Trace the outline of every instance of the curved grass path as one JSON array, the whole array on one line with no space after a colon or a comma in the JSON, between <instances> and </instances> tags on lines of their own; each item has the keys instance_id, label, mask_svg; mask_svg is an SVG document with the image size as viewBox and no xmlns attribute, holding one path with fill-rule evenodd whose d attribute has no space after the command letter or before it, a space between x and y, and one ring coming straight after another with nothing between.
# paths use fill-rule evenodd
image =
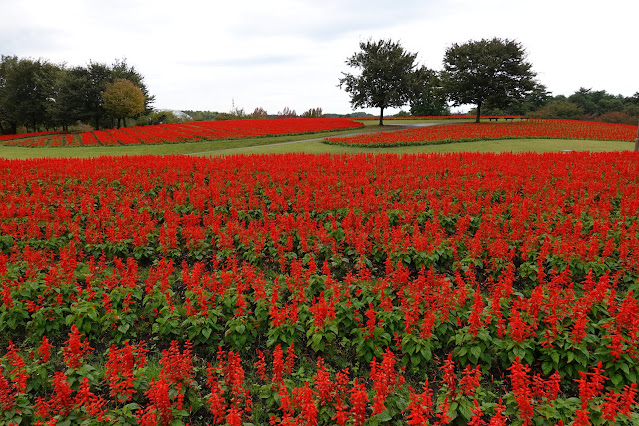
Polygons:
<instances>
[{"instance_id":1,"label":"curved grass path","mask_svg":"<svg viewBox=\"0 0 639 426\"><path fill-rule=\"evenodd\" d=\"M97 147L84 147L32 148L0 146L0 158L11 159L44 158L85 158L103 156L148 155L194 155L199 156L282 153L291 152L322 153L418 153L451 152L510 152L605 151L618 151L633 150L634 142L552 139L523 139L489 140L432 145L369 148L365 147L349 147L325 144L321 141L326 137L339 135L344 136L370 132L390 131L412 127L429 126L439 124L453 124L453 122L445 123L421 120L410 123L387 124L382 130L374 123L367 123L363 129L321 133L233 140L155 145Z\"/></svg>"},{"instance_id":2,"label":"curved grass path","mask_svg":"<svg viewBox=\"0 0 639 426\"><path fill-rule=\"evenodd\" d=\"M395 153L399 154L453 152L535 152L539 153L565 151L588 151L597 152L634 150L634 142L552 139L502 139L432 145L389 147L373 148L349 147L325 144L320 141L305 141L293 144L282 144L258 147L249 147L241 149L219 151L205 155L261 154L294 152L317 153Z\"/></svg>"},{"instance_id":3,"label":"curved grass path","mask_svg":"<svg viewBox=\"0 0 639 426\"><path fill-rule=\"evenodd\" d=\"M146 155L211 155L227 151L240 151L248 147L265 146L278 146L282 144L298 143L308 141L322 141L325 137L340 136L351 136L371 132L390 131L418 126L441 124L430 121L417 121L408 125L404 124L388 125L381 129L376 124L368 123L363 128L303 134L245 139L206 141L168 144L120 146L63 147L19 147L0 145L0 158L11 159L44 158L86 158L104 156Z\"/></svg>"}]
</instances>

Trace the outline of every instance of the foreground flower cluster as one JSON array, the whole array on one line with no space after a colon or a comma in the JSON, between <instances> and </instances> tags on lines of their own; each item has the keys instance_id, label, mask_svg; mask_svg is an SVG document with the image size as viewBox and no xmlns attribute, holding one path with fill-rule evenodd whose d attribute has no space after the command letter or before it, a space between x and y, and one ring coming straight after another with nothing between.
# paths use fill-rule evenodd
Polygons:
<instances>
[{"instance_id":1,"label":"foreground flower cluster","mask_svg":"<svg viewBox=\"0 0 639 426\"><path fill-rule=\"evenodd\" d=\"M237 139L338 130L362 127L364 124L343 118L295 118L291 119L255 119L180 123L101 130L79 133L52 132L39 134L17 135L12 138L8 136L3 137L0 141L5 141L3 145L14 146L34 147L83 146L114 146L148 144L157 144L229 139Z\"/></svg>"},{"instance_id":2,"label":"foreground flower cluster","mask_svg":"<svg viewBox=\"0 0 639 426\"><path fill-rule=\"evenodd\" d=\"M181 157L102 158L89 160L0 161L0 348L0 406L5 424L247 424L494 424L636 424L639 344L639 176L636 171L639 155L629 153L505 154L311 156L298 154L200 159Z\"/></svg>"},{"instance_id":3,"label":"foreground flower cluster","mask_svg":"<svg viewBox=\"0 0 639 426\"><path fill-rule=\"evenodd\" d=\"M440 144L455 142L466 142L490 139L530 139L534 138L553 139L572 139L633 141L637 134L637 127L629 125L569 120L526 120L507 123L457 123L453 125L444 125L424 127L399 131L360 135L347 137L333 137L324 139L324 143L351 146L365 146L369 147Z\"/></svg>"}]
</instances>

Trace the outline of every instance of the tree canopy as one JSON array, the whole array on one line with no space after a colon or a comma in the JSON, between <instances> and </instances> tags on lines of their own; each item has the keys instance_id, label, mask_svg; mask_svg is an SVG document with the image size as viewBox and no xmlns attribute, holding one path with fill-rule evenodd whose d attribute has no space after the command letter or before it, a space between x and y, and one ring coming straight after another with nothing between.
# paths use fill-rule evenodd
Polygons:
<instances>
[{"instance_id":1,"label":"tree canopy","mask_svg":"<svg viewBox=\"0 0 639 426\"><path fill-rule=\"evenodd\" d=\"M155 98L149 95L142 75L124 60L118 60L110 65L102 63L91 62L86 66L67 67L63 64L54 64L42 59L35 60L2 55L0 59L0 133L16 133L19 126L24 126L38 132L40 127L49 128L61 127L65 130L77 121L92 123L97 130L105 119L115 120L124 117L106 109L104 96L108 84L112 84L119 79L127 79L144 95L143 109L135 114L150 110L150 104Z\"/></svg>"},{"instance_id":2,"label":"tree canopy","mask_svg":"<svg viewBox=\"0 0 639 426\"><path fill-rule=\"evenodd\" d=\"M39 123L47 120L47 105L53 94L55 71L55 67L46 61L41 60L21 59L15 56L2 56L0 62L0 119L9 124L10 132L15 133L18 125L29 125L35 127Z\"/></svg>"},{"instance_id":3,"label":"tree canopy","mask_svg":"<svg viewBox=\"0 0 639 426\"><path fill-rule=\"evenodd\" d=\"M342 72L343 76L339 81L339 86L351 95L351 105L354 109L360 107L380 108L380 119L379 124L383 125L384 109L392 107L401 107L409 102L411 91L416 83L416 79L419 75L415 73L416 64L415 62L416 54L408 52L397 42L389 40L380 40L376 42L370 40L360 43L360 51L346 60L346 64L361 71L359 75Z\"/></svg>"},{"instance_id":4,"label":"tree canopy","mask_svg":"<svg viewBox=\"0 0 639 426\"><path fill-rule=\"evenodd\" d=\"M476 113L476 121L479 122L482 105L498 108L504 107L531 94L538 84L535 79L536 74L532 70L532 66L526 59L525 50L519 42L505 39L494 38L490 40L469 41L463 44L454 44L446 50L444 58L444 69L442 73L442 85L449 99L454 105L473 104L477 106Z\"/></svg>"},{"instance_id":5,"label":"tree canopy","mask_svg":"<svg viewBox=\"0 0 639 426\"><path fill-rule=\"evenodd\" d=\"M431 116L450 115L450 109L446 101L446 96L441 86L441 80L438 72L434 71L422 66L415 71L416 75L415 82L410 95L410 113L414 116Z\"/></svg>"}]
</instances>

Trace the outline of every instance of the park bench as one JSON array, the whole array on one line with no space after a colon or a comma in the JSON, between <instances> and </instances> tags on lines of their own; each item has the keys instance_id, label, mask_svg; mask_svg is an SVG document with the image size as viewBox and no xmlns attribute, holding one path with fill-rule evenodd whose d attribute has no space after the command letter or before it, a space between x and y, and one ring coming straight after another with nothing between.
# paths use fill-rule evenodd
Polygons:
<instances>
[{"instance_id":1,"label":"park bench","mask_svg":"<svg viewBox=\"0 0 639 426\"><path fill-rule=\"evenodd\" d=\"M506 121L511 120L509 121L514 121L514 118L516 117L501 117ZM500 117L488 117L489 121L494 121L492 120L498 121Z\"/></svg>"}]
</instances>

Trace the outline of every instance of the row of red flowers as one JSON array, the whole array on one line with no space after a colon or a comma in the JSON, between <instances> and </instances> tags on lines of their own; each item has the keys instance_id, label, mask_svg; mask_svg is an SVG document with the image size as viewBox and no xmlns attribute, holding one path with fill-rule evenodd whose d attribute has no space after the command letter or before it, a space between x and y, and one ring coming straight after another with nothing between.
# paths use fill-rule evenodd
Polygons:
<instances>
[{"instance_id":1,"label":"row of red flowers","mask_svg":"<svg viewBox=\"0 0 639 426\"><path fill-rule=\"evenodd\" d=\"M391 132L368 134L346 137L336 137L326 138L324 142L330 144L373 147L413 145L425 145L493 139L527 139L534 138L633 141L637 134L637 127L629 125L593 122L568 120L527 120L509 123L459 123L448 125L429 126Z\"/></svg>"},{"instance_id":2,"label":"row of red flowers","mask_svg":"<svg viewBox=\"0 0 639 426\"><path fill-rule=\"evenodd\" d=\"M635 423L639 349L639 180L634 153L504 154L311 156L299 154L216 158L158 157L0 161L0 346L9 348L1 363L0 392L5 422L71 422L129 422L252 423L350 424L394 422L480 424L494 418L494 424L586 423L587 419Z\"/></svg>"},{"instance_id":3,"label":"row of red flowers","mask_svg":"<svg viewBox=\"0 0 639 426\"><path fill-rule=\"evenodd\" d=\"M109 146L190 142L212 140L248 138L329 131L340 130L362 127L364 124L343 118L296 118L292 119L253 119L180 123L102 130L72 134L64 134L48 132L38 134L6 136L2 138L7 146L41 147L46 146L52 147L59 146Z\"/></svg>"},{"instance_id":4,"label":"row of red flowers","mask_svg":"<svg viewBox=\"0 0 639 426\"><path fill-rule=\"evenodd\" d=\"M568 425L560 418L561 407L570 404L579 406L571 416L572 425L590 425L592 419L600 419L608 424L636 424L637 382L624 386L620 392L610 389L600 361L583 372L574 384L576 397L566 398L561 374L557 370L547 378L533 371L516 356L498 386L485 386L483 376L492 374L469 364L464 369L454 363L451 354L441 361L433 373L414 379L399 365L396 355L387 349L379 359L373 359L367 367L367 378L355 376L349 367L336 371L320 356L312 366L296 353L294 343L284 349L279 344L271 351L258 353L248 361L238 353L220 348L210 353L208 362L196 354L189 339L182 346L173 340L156 361L150 358L146 342L114 344L101 355L106 361L105 368L100 372L87 362L95 352L86 338L72 325L68 338L58 350L44 336L36 348L19 350L11 342L3 359L9 373L0 372L0 406L5 424L16 425L26 421L35 424L134 424L145 425L224 424L234 426L256 424L313 426L318 424L355 425L387 423L400 418L407 425L456 424L503 426L513 424L531 425L539 413L550 413L555 425ZM29 400L28 393L40 392L34 402ZM497 398L495 403L486 402L487 397Z\"/></svg>"},{"instance_id":5,"label":"row of red flowers","mask_svg":"<svg viewBox=\"0 0 639 426\"><path fill-rule=\"evenodd\" d=\"M68 132L62 131L44 131L42 132L33 132L21 134L13 135L0 135L0 141L3 141L15 139L28 138L47 135L65 134Z\"/></svg>"}]
</instances>

